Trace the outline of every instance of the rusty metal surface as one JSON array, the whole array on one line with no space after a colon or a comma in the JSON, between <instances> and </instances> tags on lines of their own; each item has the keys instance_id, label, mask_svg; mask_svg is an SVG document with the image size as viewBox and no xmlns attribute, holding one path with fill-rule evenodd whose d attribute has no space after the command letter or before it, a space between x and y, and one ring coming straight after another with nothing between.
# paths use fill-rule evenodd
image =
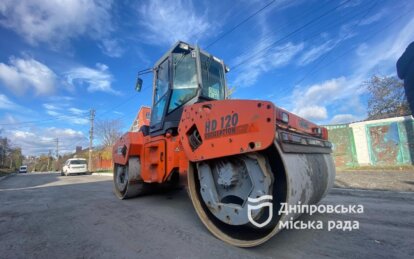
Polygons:
<instances>
[{"instance_id":1,"label":"rusty metal surface","mask_svg":"<svg viewBox=\"0 0 414 259\"><path fill-rule=\"evenodd\" d=\"M398 126L397 122L392 122L392 123L381 125L367 125L366 129L369 137L368 140L368 145L370 152L370 157L372 165L377 165L398 164L402 163L402 153L400 147L400 140Z\"/></svg>"}]
</instances>

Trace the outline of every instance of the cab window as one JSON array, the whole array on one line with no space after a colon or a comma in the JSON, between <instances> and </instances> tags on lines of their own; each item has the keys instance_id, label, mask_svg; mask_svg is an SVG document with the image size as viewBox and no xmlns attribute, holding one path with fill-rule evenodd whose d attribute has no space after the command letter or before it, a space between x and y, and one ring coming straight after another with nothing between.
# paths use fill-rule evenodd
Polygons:
<instances>
[{"instance_id":1,"label":"cab window","mask_svg":"<svg viewBox=\"0 0 414 259\"><path fill-rule=\"evenodd\" d=\"M153 126L161 122L163 115L164 110L167 99L167 95L169 84L168 59L161 63L157 70L156 79L155 95L154 100L154 105L151 114L151 125Z\"/></svg>"},{"instance_id":2,"label":"cab window","mask_svg":"<svg viewBox=\"0 0 414 259\"><path fill-rule=\"evenodd\" d=\"M202 95L212 99L221 100L225 98L224 94L225 80L225 73L223 65L212 57L209 57L203 54L200 55L201 66L202 84L203 84Z\"/></svg>"},{"instance_id":3,"label":"cab window","mask_svg":"<svg viewBox=\"0 0 414 259\"><path fill-rule=\"evenodd\" d=\"M157 102L165 95L168 90L169 83L168 70L168 60L166 60L158 67L157 74L156 84L155 93L155 102Z\"/></svg>"},{"instance_id":4,"label":"cab window","mask_svg":"<svg viewBox=\"0 0 414 259\"><path fill-rule=\"evenodd\" d=\"M173 89L168 109L168 113L172 111L186 103L196 95L198 87L197 81L196 64L196 59L191 54L191 52L185 52L181 53L173 53Z\"/></svg>"}]
</instances>

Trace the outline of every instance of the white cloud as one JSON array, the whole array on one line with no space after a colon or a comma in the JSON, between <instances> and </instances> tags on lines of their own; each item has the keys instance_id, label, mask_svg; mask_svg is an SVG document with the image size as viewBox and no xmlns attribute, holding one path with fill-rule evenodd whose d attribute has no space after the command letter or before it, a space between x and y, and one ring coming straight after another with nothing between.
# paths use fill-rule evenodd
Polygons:
<instances>
[{"instance_id":1,"label":"white cloud","mask_svg":"<svg viewBox=\"0 0 414 259\"><path fill-rule=\"evenodd\" d=\"M336 100L338 98L338 94L340 94L347 85L347 81L345 77L340 77L340 78L328 80L320 84L315 84L310 86L305 89L301 88L302 89L296 89L293 94L293 100L296 100L296 106L301 107L314 104L320 104L328 102L332 100Z\"/></svg>"},{"instance_id":2,"label":"white cloud","mask_svg":"<svg viewBox=\"0 0 414 259\"><path fill-rule=\"evenodd\" d=\"M296 88L289 100L293 103L292 112L312 121L319 122L328 119L329 115L326 107L339 101L344 101L350 98L355 98L354 95L358 93L354 89L359 86L358 84L346 79L345 77L339 77L341 78L331 79L319 84L315 84L307 87Z\"/></svg>"},{"instance_id":3,"label":"white cloud","mask_svg":"<svg viewBox=\"0 0 414 259\"><path fill-rule=\"evenodd\" d=\"M14 124L20 122L20 119L15 116L15 114L5 113L1 119L0 117L0 124ZM0 125L0 131L3 130L1 129L2 125ZM24 120L26 118L20 118Z\"/></svg>"},{"instance_id":4,"label":"white cloud","mask_svg":"<svg viewBox=\"0 0 414 259\"><path fill-rule=\"evenodd\" d=\"M67 152L71 152L75 150L75 146L80 144L86 145L87 141L86 137L81 131L77 131L73 129L67 128L63 128L50 127L46 128L35 128L27 129L9 130L5 130L4 135L7 135L13 144L22 148L23 155L34 155L47 154L50 149L55 156L56 143L54 139L59 138L59 144L60 154Z\"/></svg>"},{"instance_id":5,"label":"white cloud","mask_svg":"<svg viewBox=\"0 0 414 259\"><path fill-rule=\"evenodd\" d=\"M120 94L119 92L114 90L111 85L113 80L113 76L109 71L107 66L105 64L97 63L96 68L83 67L79 67L72 69L65 73L66 80L68 84L72 85L72 86L76 84L81 85L87 85L87 90L90 92L95 92L99 91L104 92L115 94Z\"/></svg>"},{"instance_id":6,"label":"white cloud","mask_svg":"<svg viewBox=\"0 0 414 259\"><path fill-rule=\"evenodd\" d=\"M333 116L330 122L330 124L341 124L354 122L360 119L356 116L351 114L338 114L334 116Z\"/></svg>"},{"instance_id":7,"label":"white cloud","mask_svg":"<svg viewBox=\"0 0 414 259\"><path fill-rule=\"evenodd\" d=\"M9 110L13 110L22 108L22 107L18 105L13 102L6 96L2 94L0 94L0 109Z\"/></svg>"},{"instance_id":8,"label":"white cloud","mask_svg":"<svg viewBox=\"0 0 414 259\"><path fill-rule=\"evenodd\" d=\"M111 57L117 58L121 57L124 53L125 51L121 46L119 42L115 39L103 39L101 45L100 43L100 48L101 48L103 53L108 56Z\"/></svg>"},{"instance_id":9,"label":"white cloud","mask_svg":"<svg viewBox=\"0 0 414 259\"><path fill-rule=\"evenodd\" d=\"M29 43L36 46L40 43L46 43L55 46L55 45L64 44L66 40L75 38L81 35L87 35L93 38L102 38L107 37L112 29L110 11L112 5L112 1L106 1L64 0L22 0L18 1L10 0L2 0L0 4L0 25L13 30L22 37Z\"/></svg>"},{"instance_id":10,"label":"white cloud","mask_svg":"<svg viewBox=\"0 0 414 259\"><path fill-rule=\"evenodd\" d=\"M367 43L368 48L364 55L355 61L355 73L366 79L373 73L378 71L379 68L381 73L386 74L390 72L395 72L395 65L397 60L402 54L406 48L414 39L414 17L409 20L390 28L388 34L385 32L381 34L390 35L387 37L381 37L381 41L375 41L374 44Z\"/></svg>"},{"instance_id":11,"label":"white cloud","mask_svg":"<svg viewBox=\"0 0 414 259\"><path fill-rule=\"evenodd\" d=\"M342 0L340 4L342 5L341 8L342 9L351 8L359 6L362 2L362 0L356 0L352 1L346 0ZM348 3L345 3L346 2Z\"/></svg>"},{"instance_id":12,"label":"white cloud","mask_svg":"<svg viewBox=\"0 0 414 259\"><path fill-rule=\"evenodd\" d=\"M165 44L170 45L178 40L196 42L203 38L207 37L216 29L208 21L206 15L196 11L192 1L188 0L167 1L159 0L153 0L142 4L138 11L139 23L145 31L141 35L151 43L161 45Z\"/></svg>"},{"instance_id":13,"label":"white cloud","mask_svg":"<svg viewBox=\"0 0 414 259\"><path fill-rule=\"evenodd\" d=\"M329 52L335 48L343 42L357 35L353 29L356 23L352 22L345 25L341 26L341 29L337 37L332 39L327 40L329 34L323 33L321 34L323 43L322 44L313 46L308 50L303 53L299 59L298 64L302 66L307 65L318 59L325 54Z\"/></svg>"},{"instance_id":14,"label":"white cloud","mask_svg":"<svg viewBox=\"0 0 414 259\"><path fill-rule=\"evenodd\" d=\"M22 94L26 92L28 88L33 88L36 94L41 95L47 95L53 93L55 89L56 77L55 73L45 65L31 58L23 59L11 57L10 60L10 66L4 63L0 63L0 79L6 87L16 94Z\"/></svg>"},{"instance_id":15,"label":"white cloud","mask_svg":"<svg viewBox=\"0 0 414 259\"><path fill-rule=\"evenodd\" d=\"M69 96L54 96L52 97L47 98L51 101L55 101L60 103L60 104L72 101L76 98Z\"/></svg>"},{"instance_id":16,"label":"white cloud","mask_svg":"<svg viewBox=\"0 0 414 259\"><path fill-rule=\"evenodd\" d=\"M62 115L56 111L52 110L47 110L46 112L48 115L56 117Z\"/></svg>"},{"instance_id":17,"label":"white cloud","mask_svg":"<svg viewBox=\"0 0 414 259\"><path fill-rule=\"evenodd\" d=\"M55 110L60 109L54 105L53 104L45 103L44 105L43 103L43 107L48 110Z\"/></svg>"},{"instance_id":18,"label":"white cloud","mask_svg":"<svg viewBox=\"0 0 414 259\"><path fill-rule=\"evenodd\" d=\"M356 54L359 56L364 56L368 53L367 52L369 49L368 45L365 43L363 43L359 45L356 50Z\"/></svg>"},{"instance_id":19,"label":"white cloud","mask_svg":"<svg viewBox=\"0 0 414 259\"><path fill-rule=\"evenodd\" d=\"M124 115L124 113L122 112L117 111L113 111L113 113L120 116Z\"/></svg>"},{"instance_id":20,"label":"white cloud","mask_svg":"<svg viewBox=\"0 0 414 259\"><path fill-rule=\"evenodd\" d=\"M341 77L332 79L316 84L304 87L297 87L289 99L294 105L292 109L294 113L300 113L310 117L307 118L311 120L312 114L307 113L308 107L318 106L326 108L329 112L328 117L333 116L330 121L332 123L340 123L363 119L366 114L365 107L363 107L359 101L359 97L366 92L365 87L361 84L365 81L374 73L386 73L395 72L395 64L397 60L414 37L414 18L411 18L409 21L398 25L390 29L389 33L383 32L388 37L383 37L379 44L374 45L368 42L360 45L356 52L357 53L352 74L346 77ZM336 110L329 110L327 107L331 108L336 105ZM322 110L317 114L323 114ZM399 26L402 29L396 30Z\"/></svg>"},{"instance_id":21,"label":"white cloud","mask_svg":"<svg viewBox=\"0 0 414 259\"><path fill-rule=\"evenodd\" d=\"M310 106L299 107L293 112L300 116L312 121L318 121L327 119L328 115L326 108L322 106L314 105L308 105Z\"/></svg>"},{"instance_id":22,"label":"white cloud","mask_svg":"<svg viewBox=\"0 0 414 259\"><path fill-rule=\"evenodd\" d=\"M268 49L264 52L260 51L270 45L273 40L270 37L265 40L259 40L258 43L252 51L245 55L240 56L235 59L234 64L238 64L243 61L249 59L249 61L241 66L241 70L237 71L237 77L233 84L237 86L246 87L251 86L255 84L260 75L271 70L287 65L292 59L298 53L303 49L303 43L296 44L296 45L290 42L280 46L276 46ZM261 53L261 54L251 57L251 53Z\"/></svg>"},{"instance_id":23,"label":"white cloud","mask_svg":"<svg viewBox=\"0 0 414 259\"><path fill-rule=\"evenodd\" d=\"M384 9L380 11L371 16L364 19L359 22L359 25L364 26L369 25L378 21L382 18L387 14L387 10L385 9Z\"/></svg>"},{"instance_id":24,"label":"white cloud","mask_svg":"<svg viewBox=\"0 0 414 259\"><path fill-rule=\"evenodd\" d=\"M312 47L312 48L302 54L302 55L299 59L298 63L302 66L306 65L314 61L326 53L330 51L334 48L336 47L339 42L337 41L336 41L331 40L327 41L321 45Z\"/></svg>"},{"instance_id":25,"label":"white cloud","mask_svg":"<svg viewBox=\"0 0 414 259\"><path fill-rule=\"evenodd\" d=\"M78 125L83 125L88 124L87 112L88 111L73 107L68 107L69 103L44 103L43 106L45 109L46 114L57 118L61 121L63 122L70 123Z\"/></svg>"},{"instance_id":26,"label":"white cloud","mask_svg":"<svg viewBox=\"0 0 414 259\"><path fill-rule=\"evenodd\" d=\"M87 113L88 111L72 107L68 109L72 114L77 115L83 115Z\"/></svg>"}]
</instances>

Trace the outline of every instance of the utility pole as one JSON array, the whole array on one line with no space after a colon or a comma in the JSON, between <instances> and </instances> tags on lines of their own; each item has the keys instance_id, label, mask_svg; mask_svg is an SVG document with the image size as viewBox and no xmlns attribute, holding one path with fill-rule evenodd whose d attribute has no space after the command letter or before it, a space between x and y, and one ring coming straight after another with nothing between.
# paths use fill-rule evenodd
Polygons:
<instances>
[{"instance_id":1,"label":"utility pole","mask_svg":"<svg viewBox=\"0 0 414 259\"><path fill-rule=\"evenodd\" d=\"M56 159L55 170L58 171L59 169L59 138L57 138L55 139L56 143Z\"/></svg>"},{"instance_id":2,"label":"utility pole","mask_svg":"<svg viewBox=\"0 0 414 259\"><path fill-rule=\"evenodd\" d=\"M96 110L92 109L90 111L90 129L89 134L90 132L89 153L88 170L90 172L92 172L92 149L93 143L94 129L94 125L95 111Z\"/></svg>"},{"instance_id":3,"label":"utility pole","mask_svg":"<svg viewBox=\"0 0 414 259\"><path fill-rule=\"evenodd\" d=\"M51 150L49 148L48 156L47 171L49 171L50 163L51 154Z\"/></svg>"}]
</instances>

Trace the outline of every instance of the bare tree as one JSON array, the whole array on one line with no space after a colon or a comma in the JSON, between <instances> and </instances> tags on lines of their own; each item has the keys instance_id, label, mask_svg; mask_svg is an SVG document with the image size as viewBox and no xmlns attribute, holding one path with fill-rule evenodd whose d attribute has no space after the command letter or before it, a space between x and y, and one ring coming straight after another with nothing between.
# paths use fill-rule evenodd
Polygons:
<instances>
[{"instance_id":1,"label":"bare tree","mask_svg":"<svg viewBox=\"0 0 414 259\"><path fill-rule=\"evenodd\" d=\"M370 96L368 100L368 119L379 119L391 117L402 116L411 114L411 112L406 98L404 89L403 82L395 77L390 77L384 76L384 77L373 75L369 81L365 82L365 84L369 92Z\"/></svg>"},{"instance_id":2,"label":"bare tree","mask_svg":"<svg viewBox=\"0 0 414 259\"><path fill-rule=\"evenodd\" d=\"M234 94L234 93L236 89L236 87L232 86L234 87L231 87L227 85L226 86L227 99L231 99L233 94Z\"/></svg>"},{"instance_id":3,"label":"bare tree","mask_svg":"<svg viewBox=\"0 0 414 259\"><path fill-rule=\"evenodd\" d=\"M2 138L0 135L0 166L2 167L6 167L6 166L10 160L10 154L12 150L10 140L6 137Z\"/></svg>"},{"instance_id":4,"label":"bare tree","mask_svg":"<svg viewBox=\"0 0 414 259\"><path fill-rule=\"evenodd\" d=\"M112 146L122 134L121 130L122 126L122 124L120 120L115 119L113 120L101 120L97 121L95 126L96 130L96 134L99 139L101 140L101 144L106 147L108 146Z\"/></svg>"}]
</instances>

